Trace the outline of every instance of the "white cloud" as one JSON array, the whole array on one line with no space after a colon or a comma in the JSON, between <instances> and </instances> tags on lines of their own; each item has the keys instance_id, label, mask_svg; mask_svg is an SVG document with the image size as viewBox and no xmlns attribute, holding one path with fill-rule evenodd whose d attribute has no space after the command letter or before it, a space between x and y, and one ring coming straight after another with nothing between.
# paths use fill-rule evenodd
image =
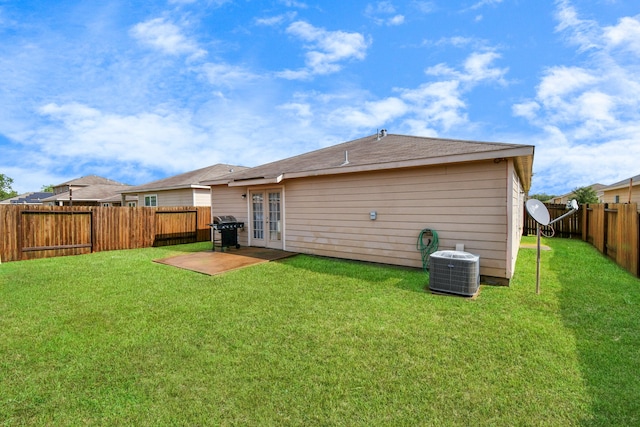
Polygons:
<instances>
[{"instance_id":1,"label":"white cloud","mask_svg":"<svg viewBox=\"0 0 640 427\"><path fill-rule=\"evenodd\" d=\"M256 18L254 22L258 25L267 26L276 26L291 20L295 18L297 14L296 12L289 12L287 13L269 17L261 18Z\"/></svg>"},{"instance_id":2,"label":"white cloud","mask_svg":"<svg viewBox=\"0 0 640 427\"><path fill-rule=\"evenodd\" d=\"M226 64L222 64L206 63L201 68L209 83L215 86L222 86L233 87L237 85L256 80L260 77L248 69L238 66L234 66Z\"/></svg>"},{"instance_id":3,"label":"white cloud","mask_svg":"<svg viewBox=\"0 0 640 427\"><path fill-rule=\"evenodd\" d=\"M533 101L529 101L518 104L514 104L512 107L513 115L523 117L530 120L535 120L536 115L540 108L540 106L537 102Z\"/></svg>"},{"instance_id":4,"label":"white cloud","mask_svg":"<svg viewBox=\"0 0 640 427\"><path fill-rule=\"evenodd\" d=\"M565 32L570 42L579 46L579 51L585 51L599 47L601 31L596 22L592 20L586 20L580 19L576 10L571 4L569 0L558 0L557 5L556 18L559 22L555 29L559 32Z\"/></svg>"},{"instance_id":5,"label":"white cloud","mask_svg":"<svg viewBox=\"0 0 640 427\"><path fill-rule=\"evenodd\" d=\"M640 77L637 71L640 67L640 60L637 54L640 50L640 24L636 18L624 17L615 26L601 27L596 21L581 19L577 11L568 0L557 1L557 28L570 44L575 45L579 53L589 52L582 62L572 66L558 65L550 67L544 71L533 99L526 100L513 106L512 110L515 115L526 118L532 125L540 128L542 133L537 139L535 173L550 177L549 182L543 183L549 188L561 188L560 192L572 188L597 182L610 183L638 173L637 160L640 156L640 144L636 143L640 127Z\"/></svg>"},{"instance_id":6,"label":"white cloud","mask_svg":"<svg viewBox=\"0 0 640 427\"><path fill-rule=\"evenodd\" d=\"M625 17L620 20L617 26L609 26L604 28L604 37L610 47L620 47L633 53L636 55L640 55L640 22L639 18Z\"/></svg>"},{"instance_id":7,"label":"white cloud","mask_svg":"<svg viewBox=\"0 0 640 427\"><path fill-rule=\"evenodd\" d=\"M163 168L188 170L196 152L206 147L206 134L192 123L190 114L178 111L164 111L160 109L156 111L139 113L134 115L123 115L102 112L97 109L78 103L62 104L49 103L40 108L39 112L48 119L50 125L42 127L32 133L28 139L29 143L38 146L44 154L63 162L70 158L77 162L111 162L116 161L122 164L135 163L154 168ZM183 152L185 157L176 157L175 152Z\"/></svg>"},{"instance_id":8,"label":"white cloud","mask_svg":"<svg viewBox=\"0 0 640 427\"><path fill-rule=\"evenodd\" d=\"M278 16L273 16L266 18L256 18L254 22L258 25L269 26L276 26L280 24L285 21L285 15L276 15Z\"/></svg>"},{"instance_id":9,"label":"white cloud","mask_svg":"<svg viewBox=\"0 0 640 427\"><path fill-rule=\"evenodd\" d=\"M445 64L439 64L427 69L426 74L431 80L413 88L394 88L397 95L380 99L372 99L371 93L346 92L340 97L330 97L322 99L314 95L309 95L306 99L313 99L315 114L313 120L317 123L330 123L339 127L351 129L357 135L394 123L399 132L406 132L417 135L434 136L440 132L445 133L455 130L459 133L461 128L470 129L474 126L469 120L466 99L471 91L480 84L502 84L507 70L492 65L500 56L494 52L474 52L469 55L457 69Z\"/></svg>"},{"instance_id":10,"label":"white cloud","mask_svg":"<svg viewBox=\"0 0 640 427\"><path fill-rule=\"evenodd\" d=\"M187 38L181 31L180 27L162 18L155 18L135 25L130 29L130 34L142 43L171 55L188 55L194 58L204 56L207 52L200 48L196 42Z\"/></svg>"},{"instance_id":11,"label":"white cloud","mask_svg":"<svg viewBox=\"0 0 640 427\"><path fill-rule=\"evenodd\" d=\"M473 5L469 8L473 10L481 8L485 6L494 6L499 4L503 2L503 0L482 0L478 2Z\"/></svg>"},{"instance_id":12,"label":"white cloud","mask_svg":"<svg viewBox=\"0 0 640 427\"><path fill-rule=\"evenodd\" d=\"M399 97L390 97L380 100L361 100L361 96L351 96L349 106L339 106L326 116L331 123L339 123L357 130L374 129L392 121L399 122L401 128L415 135L434 136L440 131L447 132L463 125L470 127L467 111L466 97L478 84L503 84L507 69L496 68L492 64L501 56L492 51L470 53L458 70L446 64L438 64L425 70L426 75L436 78L415 88L396 88Z\"/></svg>"},{"instance_id":13,"label":"white cloud","mask_svg":"<svg viewBox=\"0 0 640 427\"><path fill-rule=\"evenodd\" d=\"M293 7L301 9L306 9L309 7L306 3L298 1L292 0L280 0L280 3L288 7Z\"/></svg>"},{"instance_id":14,"label":"white cloud","mask_svg":"<svg viewBox=\"0 0 640 427\"><path fill-rule=\"evenodd\" d=\"M561 128L547 126L542 133L531 138L531 143L537 144L535 156L534 171L535 176L545 176L544 182L534 177L532 193L540 192L542 188L546 193L563 194L575 188L596 183L609 184L633 176L639 172L637 161L640 156L640 144L636 144L636 139L627 137L613 138L598 144L582 144L577 147ZM640 129L635 127L636 134Z\"/></svg>"},{"instance_id":15,"label":"white cloud","mask_svg":"<svg viewBox=\"0 0 640 427\"><path fill-rule=\"evenodd\" d=\"M293 116L306 119L312 117L313 115L311 111L311 105L307 103L298 103L292 102L290 103L283 104L278 107L279 109L292 114Z\"/></svg>"},{"instance_id":16,"label":"white cloud","mask_svg":"<svg viewBox=\"0 0 640 427\"><path fill-rule=\"evenodd\" d=\"M402 15L395 15L388 21L388 25L400 25L404 23L405 19L406 18Z\"/></svg>"},{"instance_id":17,"label":"white cloud","mask_svg":"<svg viewBox=\"0 0 640 427\"><path fill-rule=\"evenodd\" d=\"M396 10L392 3L388 1L381 1L374 4L368 4L364 12L368 15L379 14L383 13L384 14L392 14L396 12Z\"/></svg>"},{"instance_id":18,"label":"white cloud","mask_svg":"<svg viewBox=\"0 0 640 427\"><path fill-rule=\"evenodd\" d=\"M537 89L537 97L547 102L551 102L558 97L562 97L591 86L597 82L598 78L593 75L591 71L580 67L571 67L560 66L550 68L546 71L540 84Z\"/></svg>"},{"instance_id":19,"label":"white cloud","mask_svg":"<svg viewBox=\"0 0 640 427\"><path fill-rule=\"evenodd\" d=\"M414 0L411 4L413 7L421 13L426 14L432 13L436 8L435 2L431 1L420 1Z\"/></svg>"},{"instance_id":20,"label":"white cloud","mask_svg":"<svg viewBox=\"0 0 640 427\"><path fill-rule=\"evenodd\" d=\"M478 82L487 80L497 82L504 84L504 75L508 72L508 68L497 68L490 66L493 62L501 57L498 53L491 51L487 52L474 52L465 60L464 67L465 73L462 77L463 80Z\"/></svg>"},{"instance_id":21,"label":"white cloud","mask_svg":"<svg viewBox=\"0 0 640 427\"><path fill-rule=\"evenodd\" d=\"M394 26L403 24L405 21L405 16L401 14L396 14L397 11L394 5L389 1L381 1L374 4L368 4L365 9L365 15L375 23L378 25L385 25Z\"/></svg>"},{"instance_id":22,"label":"white cloud","mask_svg":"<svg viewBox=\"0 0 640 427\"><path fill-rule=\"evenodd\" d=\"M391 121L405 114L409 108L401 99L394 97L390 97L382 100L366 102L361 106L356 107L352 106L339 108L330 114L329 122L340 124L346 126L352 126L358 128L366 128L373 129Z\"/></svg>"},{"instance_id":23,"label":"white cloud","mask_svg":"<svg viewBox=\"0 0 640 427\"><path fill-rule=\"evenodd\" d=\"M445 64L440 64L430 67L425 70L426 74L436 76L450 77L462 81L472 83L478 83L482 81L494 81L503 84L505 83L504 77L509 70L506 68L496 68L491 66L493 62L501 57L498 53L491 51L485 52L472 52L465 60L463 66L463 70L459 71Z\"/></svg>"},{"instance_id":24,"label":"white cloud","mask_svg":"<svg viewBox=\"0 0 640 427\"><path fill-rule=\"evenodd\" d=\"M313 75L318 75L334 73L342 69L341 62L354 59L361 60L365 58L368 44L363 35L359 33L351 33L340 31L329 31L314 26L304 21L298 21L291 24L287 29L287 33L294 35L308 43L305 47L307 51L305 60L306 68L296 71L286 70L278 74L281 77L289 79L300 79L307 78Z\"/></svg>"},{"instance_id":25,"label":"white cloud","mask_svg":"<svg viewBox=\"0 0 640 427\"><path fill-rule=\"evenodd\" d=\"M441 129L445 132L457 125L464 124L467 120L467 116L465 110L466 104L462 98L462 92L460 86L460 82L456 80L451 80L423 84L415 89L405 89L401 90L401 98L412 104L411 110L414 117L418 118L431 128L437 128Z\"/></svg>"}]
</instances>

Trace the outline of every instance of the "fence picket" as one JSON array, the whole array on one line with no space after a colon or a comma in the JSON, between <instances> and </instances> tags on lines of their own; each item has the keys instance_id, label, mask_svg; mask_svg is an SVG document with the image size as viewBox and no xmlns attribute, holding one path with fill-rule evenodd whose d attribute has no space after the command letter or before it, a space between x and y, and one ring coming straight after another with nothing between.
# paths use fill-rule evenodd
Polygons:
<instances>
[{"instance_id":1,"label":"fence picket","mask_svg":"<svg viewBox=\"0 0 640 427\"><path fill-rule=\"evenodd\" d=\"M590 204L582 207L583 215L583 228L582 239L591 244L602 253L612 259L619 265L636 276L640 276L640 217L636 203L629 204Z\"/></svg>"},{"instance_id":2,"label":"fence picket","mask_svg":"<svg viewBox=\"0 0 640 427\"><path fill-rule=\"evenodd\" d=\"M76 206L72 207L17 205L0 205L0 262L78 254L111 250L140 248L170 244L209 240L211 211L210 207L165 207L157 208L135 207L98 207ZM159 214L163 219L156 219Z\"/></svg>"}]
</instances>

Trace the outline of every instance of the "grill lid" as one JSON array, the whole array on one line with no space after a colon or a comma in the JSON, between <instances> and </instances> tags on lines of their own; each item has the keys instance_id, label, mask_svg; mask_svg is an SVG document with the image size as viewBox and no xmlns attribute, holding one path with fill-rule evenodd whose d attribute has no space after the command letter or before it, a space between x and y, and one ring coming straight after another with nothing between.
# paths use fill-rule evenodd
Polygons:
<instances>
[{"instance_id":1,"label":"grill lid","mask_svg":"<svg viewBox=\"0 0 640 427\"><path fill-rule=\"evenodd\" d=\"M213 223L215 224L236 223L237 221L235 217L231 215L224 215L222 216L214 216L213 219Z\"/></svg>"}]
</instances>

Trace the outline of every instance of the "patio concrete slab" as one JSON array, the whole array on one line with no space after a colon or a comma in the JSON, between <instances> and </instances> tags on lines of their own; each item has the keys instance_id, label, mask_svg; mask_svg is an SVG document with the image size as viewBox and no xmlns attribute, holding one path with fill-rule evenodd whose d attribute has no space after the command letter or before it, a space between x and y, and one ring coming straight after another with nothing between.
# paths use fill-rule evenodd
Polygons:
<instances>
[{"instance_id":1,"label":"patio concrete slab","mask_svg":"<svg viewBox=\"0 0 640 427\"><path fill-rule=\"evenodd\" d=\"M296 255L296 253L273 249L249 247L243 247L239 249L228 249L224 252L216 251L205 251L182 255L156 260L154 262L198 272L209 275L214 275L254 265L284 258Z\"/></svg>"}]
</instances>

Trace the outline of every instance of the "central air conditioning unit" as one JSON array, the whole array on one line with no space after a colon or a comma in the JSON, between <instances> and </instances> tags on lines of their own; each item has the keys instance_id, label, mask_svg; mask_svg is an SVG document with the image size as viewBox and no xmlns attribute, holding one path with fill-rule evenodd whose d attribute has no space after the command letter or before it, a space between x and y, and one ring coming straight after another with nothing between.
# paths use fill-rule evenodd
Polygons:
<instances>
[{"instance_id":1,"label":"central air conditioning unit","mask_svg":"<svg viewBox=\"0 0 640 427\"><path fill-rule=\"evenodd\" d=\"M435 252L430 255L429 289L433 291L457 294L467 296L473 296L478 290L480 284L479 263L479 256L461 251L444 250Z\"/></svg>"}]
</instances>

